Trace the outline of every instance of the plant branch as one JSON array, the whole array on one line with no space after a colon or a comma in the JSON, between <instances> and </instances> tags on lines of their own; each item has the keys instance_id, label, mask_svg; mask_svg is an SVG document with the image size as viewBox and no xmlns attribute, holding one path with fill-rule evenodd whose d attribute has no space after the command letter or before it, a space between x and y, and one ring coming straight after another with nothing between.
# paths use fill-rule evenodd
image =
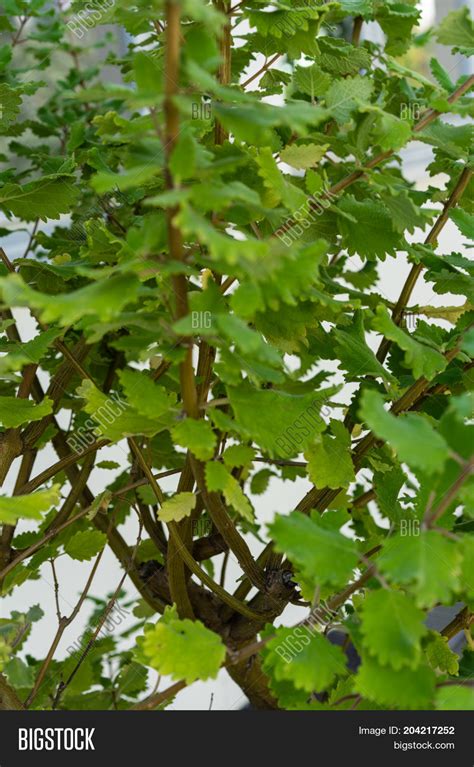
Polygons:
<instances>
[{"instance_id":1,"label":"plant branch","mask_svg":"<svg viewBox=\"0 0 474 767\"><path fill-rule=\"evenodd\" d=\"M447 491L435 509L431 512L428 510L425 521L424 520L426 527L432 527L442 516L456 499L461 488L474 472L474 460L472 459L466 461L460 474Z\"/></svg>"},{"instance_id":2,"label":"plant branch","mask_svg":"<svg viewBox=\"0 0 474 767\"><path fill-rule=\"evenodd\" d=\"M241 84L241 87L244 88L250 84L262 74L268 70L278 59L282 57L283 54L278 53L269 59L265 61L264 65L256 72Z\"/></svg>"},{"instance_id":3,"label":"plant branch","mask_svg":"<svg viewBox=\"0 0 474 767\"><path fill-rule=\"evenodd\" d=\"M123 585L128 574L128 567L122 575L116 588L108 602L96 627L75 665L65 682L60 682L53 702L52 709L56 709L64 692L74 678L82 664L91 650L101 630L114 607ZM138 548L141 538L142 527L140 524L135 546L130 561L130 567L133 566Z\"/></svg>"},{"instance_id":4,"label":"plant branch","mask_svg":"<svg viewBox=\"0 0 474 767\"><path fill-rule=\"evenodd\" d=\"M441 635L445 637L449 640L451 639L462 630L469 628L474 619L474 613L471 613L467 606L462 609L446 627L441 631Z\"/></svg>"},{"instance_id":5,"label":"plant branch","mask_svg":"<svg viewBox=\"0 0 474 767\"><path fill-rule=\"evenodd\" d=\"M262 640L253 641L236 651L230 650L229 649L222 667L228 669L233 666L242 663L255 655L266 646L269 641L275 638L275 635L271 635ZM181 690L186 686L186 682L179 681L160 693L148 696L147 698L131 707L132 710L152 710L176 695ZM371 567L356 581L330 599L327 604L328 610L336 610L356 591L362 587L373 576L373 568ZM294 628L305 625L310 619L311 615L300 623L296 624Z\"/></svg>"},{"instance_id":6,"label":"plant branch","mask_svg":"<svg viewBox=\"0 0 474 767\"><path fill-rule=\"evenodd\" d=\"M0 674L0 711L15 710L23 710L24 706L18 697L14 689L8 682L6 678L3 674Z\"/></svg>"},{"instance_id":7,"label":"plant branch","mask_svg":"<svg viewBox=\"0 0 474 767\"><path fill-rule=\"evenodd\" d=\"M181 5L175 0L168 0L165 4L166 25L165 42L165 98L164 103L165 125L165 157L166 161L165 174L165 186L167 190L172 191L178 188L172 174L170 163L172 153L177 143L180 129L180 120L179 111L175 100L179 92L181 33ZM193 339L189 337L181 340L185 355L179 366L180 388L184 409L188 417L199 418L198 400L193 363ZM187 589L185 568L181 557L174 557L173 542L170 546L168 568L172 598L176 603L179 615L184 618L194 618L194 613ZM182 235L174 220L179 211L179 204L166 209L169 255L171 260L177 263L183 262L185 258ZM174 318L178 320L188 315L188 290L187 279L184 274L175 274L171 279L176 298ZM192 538L189 527L185 522L182 526L186 546L190 546ZM188 481L183 472L179 488L189 490ZM152 488L159 488L153 477ZM143 457L134 452L141 463Z\"/></svg>"},{"instance_id":8,"label":"plant branch","mask_svg":"<svg viewBox=\"0 0 474 767\"><path fill-rule=\"evenodd\" d=\"M352 43L354 46L358 46L360 41L361 32L364 20L362 16L357 16L354 20L352 35Z\"/></svg>"},{"instance_id":9,"label":"plant branch","mask_svg":"<svg viewBox=\"0 0 474 767\"><path fill-rule=\"evenodd\" d=\"M236 557L244 572L253 584L260 590L264 590L266 585L264 573L255 561L245 541L238 531L228 514L219 494L208 490L206 484L203 464L192 455L191 461L197 485L201 493L206 508L215 526L230 549Z\"/></svg>"},{"instance_id":10,"label":"plant branch","mask_svg":"<svg viewBox=\"0 0 474 767\"><path fill-rule=\"evenodd\" d=\"M221 599L238 612L253 620L262 620L262 615L253 611L246 605L230 595L222 588L199 566L186 546L180 536L176 522L169 522L168 527L171 536L179 553L187 567ZM149 467L140 449L133 440L130 440L135 455L144 473L147 477L158 501L161 506L165 498Z\"/></svg>"},{"instance_id":11,"label":"plant branch","mask_svg":"<svg viewBox=\"0 0 474 767\"><path fill-rule=\"evenodd\" d=\"M448 220L450 212L458 203L466 189L472 176L472 170L466 166L461 174L459 179L445 204L441 213L426 238L423 244L428 245L436 243L438 237ZM395 324L400 325L406 308L418 279L425 267L421 262L413 265L406 280L392 314L392 319ZM391 346L391 341L387 339L383 339L377 353L377 358L380 362L384 361Z\"/></svg>"},{"instance_id":12,"label":"plant branch","mask_svg":"<svg viewBox=\"0 0 474 767\"><path fill-rule=\"evenodd\" d=\"M47 481L87 456L96 452L103 447L109 444L109 440L102 439L86 447L79 453L71 453L69 454L52 465L23 485L19 490L19 495L25 495L31 493Z\"/></svg>"},{"instance_id":13,"label":"plant branch","mask_svg":"<svg viewBox=\"0 0 474 767\"><path fill-rule=\"evenodd\" d=\"M60 618L59 625L49 650L41 666L32 689L24 704L24 708L29 708L33 702L37 695L48 670L60 641L66 629L76 618L85 600L90 589L105 549L102 549L97 556L94 563L84 588L74 608L69 616Z\"/></svg>"},{"instance_id":14,"label":"plant branch","mask_svg":"<svg viewBox=\"0 0 474 767\"><path fill-rule=\"evenodd\" d=\"M367 170L372 169L391 157L395 154L395 150L388 150L367 161L364 168L353 172L336 183L328 190L324 196L336 195L351 185L365 175ZM412 140L416 138L415 134L421 131L442 114L434 109L428 109L413 129ZM474 75L472 75L448 97L447 101L451 104L456 102L474 86Z\"/></svg>"},{"instance_id":15,"label":"plant branch","mask_svg":"<svg viewBox=\"0 0 474 767\"><path fill-rule=\"evenodd\" d=\"M221 59L218 74L218 80L221 85L229 85L231 78L232 35L231 27L230 0L217 0L216 5L216 9L226 15L226 21L222 28L219 40L219 47ZM215 142L218 146L223 143L228 137L228 133L217 119L215 125Z\"/></svg>"}]
</instances>

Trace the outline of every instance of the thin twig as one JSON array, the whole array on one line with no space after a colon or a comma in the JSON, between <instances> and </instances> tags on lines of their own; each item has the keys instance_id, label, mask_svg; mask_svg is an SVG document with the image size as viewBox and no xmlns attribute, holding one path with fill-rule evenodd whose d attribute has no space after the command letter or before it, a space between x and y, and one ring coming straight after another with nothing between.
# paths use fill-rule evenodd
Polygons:
<instances>
[{"instance_id":1,"label":"thin twig","mask_svg":"<svg viewBox=\"0 0 474 767\"><path fill-rule=\"evenodd\" d=\"M282 57L283 54L278 53L265 62L263 66L256 72L241 84L241 87L244 88L250 84L262 74L268 70L278 59Z\"/></svg>"}]
</instances>

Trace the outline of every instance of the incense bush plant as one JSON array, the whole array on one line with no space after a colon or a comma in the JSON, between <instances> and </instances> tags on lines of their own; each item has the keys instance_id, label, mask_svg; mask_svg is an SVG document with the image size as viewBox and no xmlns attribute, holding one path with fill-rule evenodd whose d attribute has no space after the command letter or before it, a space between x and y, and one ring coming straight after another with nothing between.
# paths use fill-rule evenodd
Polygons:
<instances>
[{"instance_id":1,"label":"incense bush plant","mask_svg":"<svg viewBox=\"0 0 474 767\"><path fill-rule=\"evenodd\" d=\"M276 1L120 0L62 3L4 0L0 17L0 112L1 306L0 477L6 488L0 499L0 582L3 597L33 580L41 597L43 572L55 584L57 616L47 654L34 653L35 622L45 619L38 604L0 617L0 709L155 709L167 706L184 686L226 670L257 709L460 709L473 707L471 622L474 599L472 353L474 347L472 260L437 243L448 221L466 242L472 231L471 76L455 81L434 57L427 72L410 70L405 53L436 40L462 58L472 53L472 27L466 7L448 14L437 29L417 31L421 5L413 0ZM399 152L415 138L433 148L424 190L405 178ZM78 586L78 602L65 612L58 568L65 558L90 563L90 576ZM283 481L294 488L294 508L275 507L272 524L263 523L267 487ZM102 593L98 571L106 547L114 553L121 575L112 594ZM461 603L457 617L439 633L425 626L432 607ZM400 297L386 297L385 268L395 258L406 277ZM414 304L414 288L425 279L444 302L442 307ZM92 606L87 627L64 653L64 634ZM26 250L16 259L9 255L9 234L24 229ZM376 21L384 34L384 45L364 39L368 21ZM461 659L447 641L464 630L468 645ZM110 471L99 495L91 490L91 479ZM300 606L298 626L284 617L289 604ZM153 671L172 678L153 691ZM114 42L120 27L129 35L122 51ZM343 634L342 648L330 640L334 626ZM229 560L240 569L237 581L225 571ZM361 663L347 663L347 648L355 649ZM25 341L22 317L36 328Z\"/></svg>"}]
</instances>

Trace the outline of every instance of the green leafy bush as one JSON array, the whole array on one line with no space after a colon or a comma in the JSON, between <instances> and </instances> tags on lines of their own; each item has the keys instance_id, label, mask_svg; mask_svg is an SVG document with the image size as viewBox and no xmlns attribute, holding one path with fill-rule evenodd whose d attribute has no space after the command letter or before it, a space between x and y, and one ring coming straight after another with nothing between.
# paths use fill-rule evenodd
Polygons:
<instances>
[{"instance_id":1,"label":"green leafy bush","mask_svg":"<svg viewBox=\"0 0 474 767\"><path fill-rule=\"evenodd\" d=\"M43 612L36 606L0 620L0 708L149 709L167 705L186 684L215 677L223 666L257 709L473 708L471 612L474 604L472 361L474 330L472 262L460 252L442 252L437 240L448 221L466 241L472 232L471 76L457 80L433 57L430 73L411 70L405 54L437 40L463 57L472 53L472 28L466 7L446 16L439 28L419 34L420 4L414 1L349 0L230 3L226 0L96 0L66 9L42 0L7 0L0 16L0 205L3 215L0 288L1 308L0 476L13 490L0 496L0 584L4 596L48 573L56 588L57 626L51 625L51 650L39 658L23 645ZM414 138L432 150L423 189L407 180L399 152ZM91 563L77 602L66 614L60 598L62 564L70 560ZM99 565L108 546L123 572L112 595L100 593ZM423 277L436 295L455 294L455 306L418 306L412 292ZM440 632L426 628L426 616L434 607L462 602L457 617ZM94 607L86 629L62 654L55 652L87 600ZM271 525L263 520L278 482L286 482L295 498L292 510L277 505ZM395 257L406 278L398 299L384 274ZM9 234L27 229L30 241L20 257L9 256ZM298 625L274 626L290 604L300 606ZM464 629L469 647L460 659L447 641ZM383 30L384 45L364 39L365 24L374 21ZM152 692L153 671L173 677L169 686ZM118 27L129 33L126 51L115 45ZM28 314L35 330L25 341L23 318ZM239 569L237 580L226 569L229 559ZM331 640L337 627L343 647ZM351 647L358 662L346 662Z\"/></svg>"}]
</instances>

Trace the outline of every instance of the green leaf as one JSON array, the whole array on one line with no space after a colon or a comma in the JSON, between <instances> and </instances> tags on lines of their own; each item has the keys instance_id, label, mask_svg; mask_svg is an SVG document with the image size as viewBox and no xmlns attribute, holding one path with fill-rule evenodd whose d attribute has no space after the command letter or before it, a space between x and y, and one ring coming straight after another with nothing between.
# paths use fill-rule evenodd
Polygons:
<instances>
[{"instance_id":1,"label":"green leaf","mask_svg":"<svg viewBox=\"0 0 474 767\"><path fill-rule=\"evenodd\" d=\"M228 388L228 396L241 431L243 435L253 440L273 457L290 458L298 454L311 442L315 435L322 432L326 426L324 420L320 415L320 409L324 399L324 393L294 395L273 389L260 390L254 389L248 385L242 385L240 388ZM328 396L333 392L328 390Z\"/></svg>"},{"instance_id":2,"label":"green leaf","mask_svg":"<svg viewBox=\"0 0 474 767\"><path fill-rule=\"evenodd\" d=\"M9 347L5 356L0 358L0 371L2 374L7 372L20 370L26 365L33 363L39 363L50 347L55 339L61 335L62 331L56 328L51 328L40 333L33 339L23 344L18 343L13 347Z\"/></svg>"},{"instance_id":3,"label":"green leaf","mask_svg":"<svg viewBox=\"0 0 474 767\"><path fill-rule=\"evenodd\" d=\"M421 531L418 535L392 536L385 544L382 552L378 559L378 566L391 582L401 585L410 585L416 603L421 607L430 607L439 602L448 604L458 587L461 567L461 554L455 544L435 531Z\"/></svg>"},{"instance_id":4,"label":"green leaf","mask_svg":"<svg viewBox=\"0 0 474 767\"><path fill-rule=\"evenodd\" d=\"M173 439L180 445L190 450L195 456L201 460L207 460L213 457L217 442L217 438L213 431L210 422L201 419L186 418L175 425L172 429Z\"/></svg>"},{"instance_id":5,"label":"green leaf","mask_svg":"<svg viewBox=\"0 0 474 767\"><path fill-rule=\"evenodd\" d=\"M89 431L94 431L97 436L105 437L113 442L118 441L125 437L140 434L151 437L166 428L166 424L159 417L155 420L146 415L140 413L117 396L108 396L95 387L91 380L84 380L76 392L85 399L84 410L91 416L90 425L86 422Z\"/></svg>"},{"instance_id":6,"label":"green leaf","mask_svg":"<svg viewBox=\"0 0 474 767\"><path fill-rule=\"evenodd\" d=\"M267 469L262 469L262 470L253 475L250 486L250 491L252 494L259 495L263 493L267 490L269 482L271 476L275 476L271 470Z\"/></svg>"},{"instance_id":7,"label":"green leaf","mask_svg":"<svg viewBox=\"0 0 474 767\"><path fill-rule=\"evenodd\" d=\"M176 144L173 149L170 159L170 169L177 181L192 177L195 171L196 159L196 144L192 136L189 132L185 132L180 135Z\"/></svg>"},{"instance_id":8,"label":"green leaf","mask_svg":"<svg viewBox=\"0 0 474 767\"><path fill-rule=\"evenodd\" d=\"M138 280L130 275L117 275L97 281L70 293L63 293L52 296L35 291L24 282L18 274L12 275L0 280L0 291L3 296L3 300L10 306L28 306L39 310L42 321L47 323L59 321L63 326L72 325L80 320L85 315L92 315L105 323L116 318L121 309L136 299L139 286Z\"/></svg>"},{"instance_id":9,"label":"green leaf","mask_svg":"<svg viewBox=\"0 0 474 767\"><path fill-rule=\"evenodd\" d=\"M372 430L378 438L385 440L394 448L400 461L404 462L416 469L420 469L427 474L431 475L442 470L449 455L449 447L439 433L435 431L429 423L423 416L416 414L407 414L396 417L385 410L383 397L377 392L373 390L365 390L362 395L359 415Z\"/></svg>"},{"instance_id":10,"label":"green leaf","mask_svg":"<svg viewBox=\"0 0 474 767\"><path fill-rule=\"evenodd\" d=\"M230 468L239 467L245 467L251 464L255 456L255 450L249 446L243 445L231 445L224 450L223 457L224 464Z\"/></svg>"},{"instance_id":11,"label":"green leaf","mask_svg":"<svg viewBox=\"0 0 474 767\"><path fill-rule=\"evenodd\" d=\"M457 208L450 211L450 217L464 236L470 240L474 240L474 216L461 208Z\"/></svg>"},{"instance_id":12,"label":"green leaf","mask_svg":"<svg viewBox=\"0 0 474 767\"><path fill-rule=\"evenodd\" d=\"M162 71L160 64L156 57L146 52L139 51L133 55L133 66L135 81L138 87L141 96L151 99L152 101L157 99L161 91Z\"/></svg>"},{"instance_id":13,"label":"green leaf","mask_svg":"<svg viewBox=\"0 0 474 767\"><path fill-rule=\"evenodd\" d=\"M337 79L333 82L326 94L326 103L338 123L343 124L347 123L355 110L369 102L373 89L373 83L370 78L357 75L356 76Z\"/></svg>"},{"instance_id":14,"label":"green leaf","mask_svg":"<svg viewBox=\"0 0 474 767\"><path fill-rule=\"evenodd\" d=\"M180 492L164 502L159 510L158 515L159 519L164 522L168 522L173 521L177 522L189 516L196 505L196 497L194 493L190 492Z\"/></svg>"},{"instance_id":15,"label":"green leaf","mask_svg":"<svg viewBox=\"0 0 474 767\"><path fill-rule=\"evenodd\" d=\"M390 196L384 195L384 204L391 217L393 230L402 234L407 231L413 234L417 227L424 227L427 222L427 218L428 214L413 201L406 191L398 191Z\"/></svg>"},{"instance_id":16,"label":"green leaf","mask_svg":"<svg viewBox=\"0 0 474 767\"><path fill-rule=\"evenodd\" d=\"M52 413L53 409L53 401L46 396L39 404L35 404L32 400L6 396L0 398L0 424L6 428L15 428L25 423L37 421Z\"/></svg>"},{"instance_id":17,"label":"green leaf","mask_svg":"<svg viewBox=\"0 0 474 767\"><path fill-rule=\"evenodd\" d=\"M358 561L358 555L354 542L347 538L339 532L326 529L311 519L299 512L294 512L288 516L277 516L269 528L277 550L286 554L289 558L302 572L305 577L315 583L325 583L337 586L344 584L349 580L352 572Z\"/></svg>"},{"instance_id":18,"label":"green leaf","mask_svg":"<svg viewBox=\"0 0 474 767\"><path fill-rule=\"evenodd\" d=\"M319 98L326 93L331 83L331 78L327 73L323 72L317 64L313 64L312 66L306 67L297 66L294 75L294 83L297 90L308 95L313 99L316 97Z\"/></svg>"},{"instance_id":19,"label":"green leaf","mask_svg":"<svg viewBox=\"0 0 474 767\"><path fill-rule=\"evenodd\" d=\"M376 18L383 30L387 36L387 41L385 49L388 54L398 56L404 53L409 47L411 39L412 30L420 17L422 11L407 2L385 2L377 5Z\"/></svg>"},{"instance_id":20,"label":"green leaf","mask_svg":"<svg viewBox=\"0 0 474 767\"><path fill-rule=\"evenodd\" d=\"M139 693L143 693L147 690L149 670L144 666L136 662L132 662L122 667L116 679L116 686L120 695L135 698Z\"/></svg>"},{"instance_id":21,"label":"green leaf","mask_svg":"<svg viewBox=\"0 0 474 767\"><path fill-rule=\"evenodd\" d=\"M362 312L356 310L351 324L334 330L330 335L342 367L353 377L367 376L381 377L386 380L394 380L390 374L377 359L374 353L368 346L365 339L365 331Z\"/></svg>"},{"instance_id":22,"label":"green leaf","mask_svg":"<svg viewBox=\"0 0 474 767\"><path fill-rule=\"evenodd\" d=\"M61 214L70 213L78 195L78 191L75 186L75 179L73 175L56 176L52 175L29 183L22 186L12 183L5 184L0 190L0 207L12 214L21 218L26 221L55 219L59 219Z\"/></svg>"},{"instance_id":23,"label":"green leaf","mask_svg":"<svg viewBox=\"0 0 474 767\"><path fill-rule=\"evenodd\" d=\"M436 693L435 704L435 709L450 711L459 710L474 711L474 688L460 685L455 685L451 686L439 687Z\"/></svg>"},{"instance_id":24,"label":"green leaf","mask_svg":"<svg viewBox=\"0 0 474 767\"><path fill-rule=\"evenodd\" d=\"M148 162L142 165L136 165L130 169L121 172L120 174L108 172L98 172L92 179L91 184L95 191L100 195L113 192L117 190L124 192L131 189L145 185L150 182L157 173L158 167L156 163ZM154 157L155 160L159 159L159 154Z\"/></svg>"},{"instance_id":25,"label":"green leaf","mask_svg":"<svg viewBox=\"0 0 474 767\"><path fill-rule=\"evenodd\" d=\"M379 115L377 122L377 129L375 134L376 140L380 147L384 150L392 150L397 151L403 147L410 139L412 131L411 125L406 121L401 119L395 115L381 111L381 113L377 111Z\"/></svg>"},{"instance_id":26,"label":"green leaf","mask_svg":"<svg viewBox=\"0 0 474 767\"><path fill-rule=\"evenodd\" d=\"M112 499L113 495L112 491L106 490L96 496L91 504L88 512L86 517L90 522L95 518L99 511L107 511L109 505Z\"/></svg>"},{"instance_id":27,"label":"green leaf","mask_svg":"<svg viewBox=\"0 0 474 767\"><path fill-rule=\"evenodd\" d=\"M397 669L389 666L382 666L373 658L365 657L360 667L355 680L355 688L361 695L386 707L398 709L417 709L426 710L430 708L435 692L435 675L429 667L421 665L415 669L405 667Z\"/></svg>"},{"instance_id":28,"label":"green leaf","mask_svg":"<svg viewBox=\"0 0 474 767\"><path fill-rule=\"evenodd\" d=\"M288 10L273 10L269 12L257 10L255 11L248 11L248 15L251 26L255 26L260 34L264 37L273 36L277 38L288 37L294 35L300 29L308 32L310 21L318 18L317 9L307 6Z\"/></svg>"},{"instance_id":29,"label":"green leaf","mask_svg":"<svg viewBox=\"0 0 474 767\"><path fill-rule=\"evenodd\" d=\"M474 597L474 537L471 535L467 535L462 538L460 548L462 557L461 576L462 591L470 598ZM468 507L468 499L466 499L466 507ZM473 504L471 503L471 509L473 509ZM473 488L471 484L471 494Z\"/></svg>"},{"instance_id":30,"label":"green leaf","mask_svg":"<svg viewBox=\"0 0 474 767\"><path fill-rule=\"evenodd\" d=\"M266 71L259 82L259 89L266 91L268 95L281 92L283 86L289 84L291 80L291 74L275 68L273 68Z\"/></svg>"},{"instance_id":31,"label":"green leaf","mask_svg":"<svg viewBox=\"0 0 474 767\"><path fill-rule=\"evenodd\" d=\"M348 75L357 75L361 69L366 69L370 66L371 58L369 53L363 46L353 46L345 40L338 38L333 38L328 36L318 38L319 57L317 56L318 62L322 69L337 77L344 77Z\"/></svg>"},{"instance_id":32,"label":"green leaf","mask_svg":"<svg viewBox=\"0 0 474 767\"><path fill-rule=\"evenodd\" d=\"M376 495L377 503L381 514L388 517L391 521L397 524L406 517L406 512L404 512L398 499L400 491L406 480L405 474L400 467L396 466L386 472L374 472L374 488Z\"/></svg>"},{"instance_id":33,"label":"green leaf","mask_svg":"<svg viewBox=\"0 0 474 767\"><path fill-rule=\"evenodd\" d=\"M16 656L10 660L4 667L4 671L11 685L15 688L26 688L30 687L34 684L35 676L35 671L34 667L26 665L26 663Z\"/></svg>"},{"instance_id":34,"label":"green leaf","mask_svg":"<svg viewBox=\"0 0 474 767\"><path fill-rule=\"evenodd\" d=\"M107 536L103 533L97 530L86 530L75 533L66 544L64 548L66 553L72 558L76 560L83 561L89 560L96 556L104 547L107 542Z\"/></svg>"},{"instance_id":35,"label":"green leaf","mask_svg":"<svg viewBox=\"0 0 474 767\"><path fill-rule=\"evenodd\" d=\"M402 350L406 352L404 360L406 366L412 370L415 378L425 377L430 380L445 369L447 365L447 361L445 357L433 348L417 341L393 322L385 306L379 305L376 311L376 315L372 323L372 327L381 333L386 338L396 343Z\"/></svg>"},{"instance_id":36,"label":"green leaf","mask_svg":"<svg viewBox=\"0 0 474 767\"><path fill-rule=\"evenodd\" d=\"M431 631L425 649L427 659L431 667L452 675L457 675L459 670L459 659L456 653L451 650L448 643L449 641L447 637L442 636L436 632Z\"/></svg>"},{"instance_id":37,"label":"green leaf","mask_svg":"<svg viewBox=\"0 0 474 767\"><path fill-rule=\"evenodd\" d=\"M302 144L298 145L294 144L287 147L280 153L281 160L291 166L298 169L307 169L316 166L321 160L329 147L329 144L318 145L314 144Z\"/></svg>"},{"instance_id":38,"label":"green leaf","mask_svg":"<svg viewBox=\"0 0 474 767\"><path fill-rule=\"evenodd\" d=\"M205 627L200 621L180 620L176 617L176 612L174 608L167 608L162 618L153 627L146 629L143 645L143 650L151 666L156 669L163 675L171 675L174 680L184 680L188 685L198 679L205 680L211 678L216 678L219 669L225 658L226 648L219 636Z\"/></svg>"},{"instance_id":39,"label":"green leaf","mask_svg":"<svg viewBox=\"0 0 474 767\"><path fill-rule=\"evenodd\" d=\"M268 642L264 651L263 671L270 674L278 681L290 681L298 689L302 689L309 693L317 691L323 691L333 683L336 677L347 673L345 654L340 647L331 644L328 639L308 627L298 626L294 628L282 627L276 630L275 637Z\"/></svg>"},{"instance_id":40,"label":"green leaf","mask_svg":"<svg viewBox=\"0 0 474 767\"><path fill-rule=\"evenodd\" d=\"M467 159L472 145L472 126L463 124L456 125L438 120L430 124L417 134L420 140L439 148L442 152L447 154L457 161L462 158Z\"/></svg>"},{"instance_id":41,"label":"green leaf","mask_svg":"<svg viewBox=\"0 0 474 767\"><path fill-rule=\"evenodd\" d=\"M19 90L13 89L5 83L0 83L0 129L8 127L17 117L20 111L22 100Z\"/></svg>"},{"instance_id":42,"label":"green leaf","mask_svg":"<svg viewBox=\"0 0 474 767\"><path fill-rule=\"evenodd\" d=\"M243 492L237 480L233 477L225 466L217 461L211 461L206 464L205 471L206 484L209 491L214 492L222 492L227 503L235 509L243 518L252 523L254 522L254 513L251 504Z\"/></svg>"},{"instance_id":43,"label":"green leaf","mask_svg":"<svg viewBox=\"0 0 474 767\"><path fill-rule=\"evenodd\" d=\"M361 15L365 17L369 16L373 13L374 7L374 0L340 0L340 4L342 9L348 14L355 16Z\"/></svg>"},{"instance_id":44,"label":"green leaf","mask_svg":"<svg viewBox=\"0 0 474 767\"><path fill-rule=\"evenodd\" d=\"M425 614L405 595L400 592L379 589L368 594L363 603L361 611L362 621L361 630L363 638L363 646L383 665L389 665L398 670L405 666L415 667L419 664L421 657L421 646L420 641L427 631L424 625Z\"/></svg>"},{"instance_id":45,"label":"green leaf","mask_svg":"<svg viewBox=\"0 0 474 767\"><path fill-rule=\"evenodd\" d=\"M39 520L44 512L48 511L51 507L58 504L60 496L60 486L57 483L50 488L38 491L30 495L18 495L11 497L0 497L0 522L7 524L15 524L17 520L21 518Z\"/></svg>"},{"instance_id":46,"label":"green leaf","mask_svg":"<svg viewBox=\"0 0 474 767\"><path fill-rule=\"evenodd\" d=\"M430 60L430 68L433 75L436 79L440 86L449 92L453 90L454 86L448 72L446 70L437 59L433 57Z\"/></svg>"},{"instance_id":47,"label":"green leaf","mask_svg":"<svg viewBox=\"0 0 474 767\"><path fill-rule=\"evenodd\" d=\"M469 57L474 54L473 38L474 30L468 7L464 6L458 10L453 11L445 16L437 31L437 38L439 43L452 46L454 52L459 52Z\"/></svg>"},{"instance_id":48,"label":"green leaf","mask_svg":"<svg viewBox=\"0 0 474 767\"><path fill-rule=\"evenodd\" d=\"M350 195L346 195L338 202L337 209L341 214L339 218L339 229L342 236L343 246L347 248L350 254L356 253L362 257L370 258L375 257L384 260L386 254L395 255L401 241L400 234L393 229L390 213L381 203L368 199L360 202Z\"/></svg>"},{"instance_id":49,"label":"green leaf","mask_svg":"<svg viewBox=\"0 0 474 767\"><path fill-rule=\"evenodd\" d=\"M355 474L350 451L350 435L342 423L335 421L331 421L332 437L329 433L321 435L314 444L309 447L305 453L308 464L308 473L315 486L319 488L329 487L334 489L348 487L351 482L355 480Z\"/></svg>"},{"instance_id":50,"label":"green leaf","mask_svg":"<svg viewBox=\"0 0 474 767\"><path fill-rule=\"evenodd\" d=\"M172 408L176 401L175 395L156 383L146 374L128 369L119 372L119 378L127 400L134 409L142 415L146 416L155 421L162 421L167 424L172 411Z\"/></svg>"}]
</instances>

